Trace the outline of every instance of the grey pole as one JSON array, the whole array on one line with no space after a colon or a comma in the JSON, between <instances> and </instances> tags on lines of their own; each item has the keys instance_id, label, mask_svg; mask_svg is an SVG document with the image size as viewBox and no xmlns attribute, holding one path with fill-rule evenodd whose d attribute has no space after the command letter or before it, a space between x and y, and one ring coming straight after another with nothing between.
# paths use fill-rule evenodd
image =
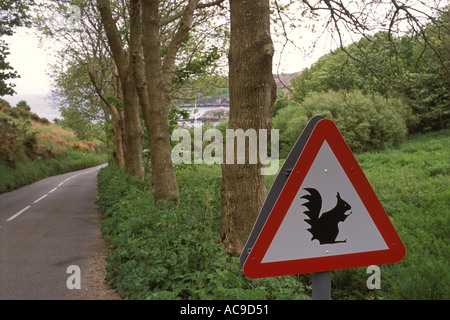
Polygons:
<instances>
[{"instance_id":1,"label":"grey pole","mask_svg":"<svg viewBox=\"0 0 450 320\"><path fill-rule=\"evenodd\" d=\"M322 272L312 273L312 299L315 300L331 300L331 272L329 271L325 271L327 272Z\"/></svg>"}]
</instances>

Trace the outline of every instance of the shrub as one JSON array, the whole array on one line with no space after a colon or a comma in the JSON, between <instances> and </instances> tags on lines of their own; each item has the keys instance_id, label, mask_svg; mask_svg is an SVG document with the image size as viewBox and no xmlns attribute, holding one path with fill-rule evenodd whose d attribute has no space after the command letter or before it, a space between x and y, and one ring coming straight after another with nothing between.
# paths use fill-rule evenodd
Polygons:
<instances>
[{"instance_id":1,"label":"shrub","mask_svg":"<svg viewBox=\"0 0 450 320\"><path fill-rule=\"evenodd\" d=\"M73 149L77 151L82 152L84 148L83 149L83 145L79 142L75 142L73 145Z\"/></svg>"},{"instance_id":2,"label":"shrub","mask_svg":"<svg viewBox=\"0 0 450 320\"><path fill-rule=\"evenodd\" d=\"M50 123L50 121L48 119L44 118L39 118L39 119L38 121L43 124L45 125L49 125Z\"/></svg>"},{"instance_id":3,"label":"shrub","mask_svg":"<svg viewBox=\"0 0 450 320\"><path fill-rule=\"evenodd\" d=\"M29 132L25 135L23 143L25 148L25 153L31 160L35 160L38 156L39 153L38 150L37 131L31 131L33 132Z\"/></svg>"},{"instance_id":4,"label":"shrub","mask_svg":"<svg viewBox=\"0 0 450 320\"><path fill-rule=\"evenodd\" d=\"M27 129L25 125L20 121L2 112L0 114L0 158L3 158L10 167L15 168L20 158L24 148L23 144L24 136L26 135Z\"/></svg>"},{"instance_id":5,"label":"shrub","mask_svg":"<svg viewBox=\"0 0 450 320\"><path fill-rule=\"evenodd\" d=\"M95 152L94 146L95 144L93 142L89 141L80 141L80 143L82 147L83 150L89 150L91 152Z\"/></svg>"},{"instance_id":6,"label":"shrub","mask_svg":"<svg viewBox=\"0 0 450 320\"><path fill-rule=\"evenodd\" d=\"M285 156L295 142L309 119L316 115L322 115L326 118L334 121L353 152L359 152L380 149L394 145L405 140L407 133L406 123L410 117L410 109L398 99L386 99L378 94L366 95L358 91L346 92L327 91L329 92L313 94L305 99L302 104L292 103L279 111L277 116L273 120L274 126L280 130L280 142L281 154Z\"/></svg>"},{"instance_id":7,"label":"shrub","mask_svg":"<svg viewBox=\"0 0 450 320\"><path fill-rule=\"evenodd\" d=\"M29 114L31 119L35 121L39 121L40 119L40 118L36 113L32 112L30 112L30 114Z\"/></svg>"}]
</instances>

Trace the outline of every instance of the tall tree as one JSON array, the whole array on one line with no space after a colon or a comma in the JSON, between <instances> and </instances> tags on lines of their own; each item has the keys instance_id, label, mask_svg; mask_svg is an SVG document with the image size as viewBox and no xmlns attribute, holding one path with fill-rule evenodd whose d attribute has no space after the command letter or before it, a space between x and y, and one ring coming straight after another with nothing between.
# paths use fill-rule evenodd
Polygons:
<instances>
[{"instance_id":1,"label":"tall tree","mask_svg":"<svg viewBox=\"0 0 450 320\"><path fill-rule=\"evenodd\" d=\"M156 203L161 199L178 201L179 193L172 162L168 122L169 112L171 105L178 56L181 47L188 37L196 20L195 11L215 6L223 2L223 0L214 1L209 3L201 4L199 0L189 0L185 6L185 1L173 1L172 6L179 9L168 14L162 11L161 6L166 3L156 0L143 1L137 0L131 0L130 42L131 65L148 134L149 139L152 170L152 181L154 192L154 199ZM170 23L173 29L164 33L164 28Z\"/></svg>"},{"instance_id":2,"label":"tall tree","mask_svg":"<svg viewBox=\"0 0 450 320\"><path fill-rule=\"evenodd\" d=\"M125 133L121 83L107 41L97 7L94 1L77 2L76 7L71 0L54 0L47 1L36 8L38 17L34 22L40 32L41 37L48 38L53 46L56 40L61 48L58 52L58 58L52 66L52 77L54 81L54 88L51 95L57 103L65 108L65 116L70 117L77 114L85 116L92 115L92 110L98 110L99 116L103 113L103 119L111 123L115 147L112 151L116 165L121 169L124 169ZM68 24L60 23L67 20Z\"/></svg>"},{"instance_id":3,"label":"tall tree","mask_svg":"<svg viewBox=\"0 0 450 320\"><path fill-rule=\"evenodd\" d=\"M270 0L254 0L250 1L230 0L231 34L229 60L230 112L228 128L245 130L254 129L257 133L261 128L269 131L272 127L271 118L272 109L276 96L276 87L272 71L272 64L274 49L271 37L270 22ZM261 172L262 165L260 160L255 164L237 164L236 157L233 164L226 163L222 164L222 176L221 199L222 207L220 229L220 238L229 253L235 255L241 252L266 196L265 179ZM247 143L246 150L248 162L249 145ZM234 152L235 158L238 152Z\"/></svg>"},{"instance_id":4,"label":"tall tree","mask_svg":"<svg viewBox=\"0 0 450 320\"><path fill-rule=\"evenodd\" d=\"M136 86L130 63L130 54L127 43L124 43L113 16L110 4L108 0L98 0L97 3L104 29L106 33L111 52L117 68L122 90L124 118L125 135L126 141L125 166L128 173L133 176L144 177L144 172L142 160L142 143L143 133L140 121L139 112L139 98L137 93Z\"/></svg>"}]
</instances>

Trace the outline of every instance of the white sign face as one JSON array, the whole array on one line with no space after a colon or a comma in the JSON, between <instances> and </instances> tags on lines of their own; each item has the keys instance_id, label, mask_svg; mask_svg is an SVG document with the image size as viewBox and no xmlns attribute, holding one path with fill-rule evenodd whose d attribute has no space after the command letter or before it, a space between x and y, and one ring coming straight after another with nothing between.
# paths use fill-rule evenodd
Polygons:
<instances>
[{"instance_id":1,"label":"white sign face","mask_svg":"<svg viewBox=\"0 0 450 320\"><path fill-rule=\"evenodd\" d=\"M284 261L375 251L389 249L387 245L359 196L326 140L325 140L320 149L293 201L263 258L261 263ZM328 216L323 214L329 212L329 216L340 217L342 221L335 221L332 227L337 233L336 237L331 240L320 239L317 235L312 241L313 235L308 229L312 226L304 220L310 218L305 213L309 209L303 204L314 201L320 211L319 219ZM312 197L310 189L316 189L320 196ZM315 222L315 229L321 229L320 222ZM346 202L350 207L343 207ZM327 231L331 230L329 225Z\"/></svg>"}]
</instances>

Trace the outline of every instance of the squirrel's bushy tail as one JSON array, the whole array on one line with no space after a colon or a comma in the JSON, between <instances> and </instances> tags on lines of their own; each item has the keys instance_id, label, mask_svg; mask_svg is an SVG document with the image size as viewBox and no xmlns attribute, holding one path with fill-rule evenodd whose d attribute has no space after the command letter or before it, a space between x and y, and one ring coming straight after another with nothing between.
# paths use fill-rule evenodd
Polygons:
<instances>
[{"instance_id":1,"label":"squirrel's bushy tail","mask_svg":"<svg viewBox=\"0 0 450 320\"><path fill-rule=\"evenodd\" d=\"M318 239L315 236L315 232L317 229L316 224L317 226L319 216L321 211L322 199L320 193L316 189L312 188L304 188L309 194L305 195L300 198L308 200L303 204L308 210L302 212L309 217L303 220L308 223L311 227L307 229L313 236L311 240Z\"/></svg>"}]
</instances>

